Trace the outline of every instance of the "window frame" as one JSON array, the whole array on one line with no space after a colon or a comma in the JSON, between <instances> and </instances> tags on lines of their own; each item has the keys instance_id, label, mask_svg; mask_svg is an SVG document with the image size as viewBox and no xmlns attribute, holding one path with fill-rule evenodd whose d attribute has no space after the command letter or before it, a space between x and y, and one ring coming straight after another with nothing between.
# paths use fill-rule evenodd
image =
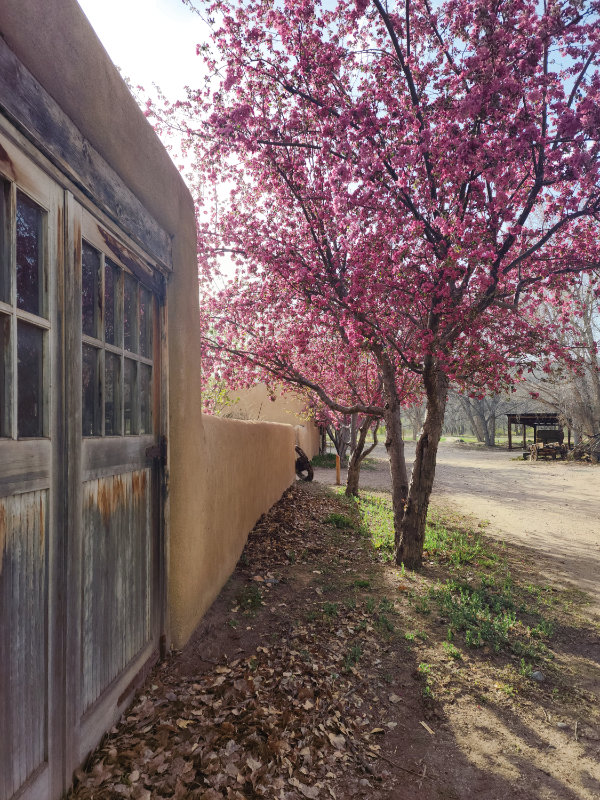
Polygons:
<instances>
[{"instance_id":1,"label":"window frame","mask_svg":"<svg viewBox=\"0 0 600 800\"><path fill-rule=\"evenodd\" d=\"M0 414L0 440L22 441L51 438L52 399L51 384L51 344L53 307L52 278L53 259L50 253L50 241L55 225L55 188L49 179L42 174L32 175L30 181L28 172L19 176L19 181L0 172L1 194L0 224L3 230L3 241L0 249L1 271L0 286L5 289L5 299L0 298L0 317L8 323L8 343L2 354L4 379L2 389L2 410ZM41 210L41 268L39 273L40 313L36 314L19 307L17 293L17 207L19 193ZM41 378L39 387L40 401L39 433L26 436L19 433L19 390L18 333L19 323L24 323L42 332Z\"/></svg>"},{"instance_id":2,"label":"window frame","mask_svg":"<svg viewBox=\"0 0 600 800\"><path fill-rule=\"evenodd\" d=\"M99 252L98 285L97 291L100 299L99 322L96 327L97 337L83 333L83 314L81 324L82 362L84 347L94 348L97 353L97 387L100 398L99 425L92 433L86 433L83 428L86 418L82 383L82 436L85 440L128 438L154 434L156 426L155 415L153 407L155 368L153 332L155 315L159 312L154 290L136 275L113 252L109 256L94 234L94 227L89 223L95 221L91 215L84 214L81 236L81 255L86 245ZM107 354L117 357L119 365L118 386L113 385L113 394L119 404L118 431L106 434L107 375L106 370ZM115 271L117 278L114 282L114 343L106 342L106 274L109 267ZM150 368L151 399L148 429L143 430L142 407L140 395L140 364ZM125 288L128 281L132 282L134 289L133 351L127 348L125 338ZM150 356L141 355L139 325L142 290L145 294L150 313L145 320ZM127 364L132 364L132 395L134 399L128 431L126 408L126 382Z\"/></svg>"}]
</instances>

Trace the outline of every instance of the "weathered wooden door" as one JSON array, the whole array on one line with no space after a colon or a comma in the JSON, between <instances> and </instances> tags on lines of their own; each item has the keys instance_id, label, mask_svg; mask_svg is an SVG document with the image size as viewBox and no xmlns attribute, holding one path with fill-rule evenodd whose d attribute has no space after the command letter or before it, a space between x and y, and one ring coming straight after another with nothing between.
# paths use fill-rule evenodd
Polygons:
<instances>
[{"instance_id":1,"label":"weathered wooden door","mask_svg":"<svg viewBox=\"0 0 600 800\"><path fill-rule=\"evenodd\" d=\"M74 494L79 502L71 508L72 527L80 532L72 551L71 567L77 592L70 602L77 613L78 638L69 652L67 669L78 676L77 699L72 710L72 737L68 750L75 765L81 761L131 698L134 681L156 657L161 626L162 576L160 521L161 473L161 401L162 281L142 255L97 217L70 199L67 204L67 221L72 227L73 277L66 282L73 287L73 351L68 360L80 360L81 381L69 401L76 421L69 444Z\"/></svg>"},{"instance_id":2,"label":"weathered wooden door","mask_svg":"<svg viewBox=\"0 0 600 800\"><path fill-rule=\"evenodd\" d=\"M47 800L61 795L76 768L130 701L134 688L157 656L164 622L164 570L162 521L164 421L166 417L165 385L162 366L165 343L163 278L140 248L57 175L40 156L25 157L16 139L0 130L0 800Z\"/></svg>"},{"instance_id":3,"label":"weathered wooden door","mask_svg":"<svg viewBox=\"0 0 600 800\"><path fill-rule=\"evenodd\" d=\"M64 629L62 604L64 507L60 489L62 482L63 415L60 376L62 371L60 289L63 253L62 193L59 187L19 151L10 140L0 137L0 790L0 800L14 797L50 798L62 784L63 666L60 642Z\"/></svg>"}]
</instances>

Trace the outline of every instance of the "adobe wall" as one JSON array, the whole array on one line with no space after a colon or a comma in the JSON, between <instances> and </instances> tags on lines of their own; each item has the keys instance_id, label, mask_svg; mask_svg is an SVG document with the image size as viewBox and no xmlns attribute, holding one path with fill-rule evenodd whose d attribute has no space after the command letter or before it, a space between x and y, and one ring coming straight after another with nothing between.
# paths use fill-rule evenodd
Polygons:
<instances>
[{"instance_id":1,"label":"adobe wall","mask_svg":"<svg viewBox=\"0 0 600 800\"><path fill-rule=\"evenodd\" d=\"M0 29L9 47L76 125L91 145L110 165L172 239L173 272L168 283L169 481L170 547L169 598L173 644L181 647L233 568L247 534L258 517L274 503L293 479L293 429L267 424L251 425L205 418L201 413L200 339L194 208L192 198L178 171L126 87L75 0L2 0L0 7Z\"/></svg>"},{"instance_id":2,"label":"adobe wall","mask_svg":"<svg viewBox=\"0 0 600 800\"><path fill-rule=\"evenodd\" d=\"M248 533L262 514L276 502L295 478L292 456L295 436L293 428L288 425L254 421L225 420L217 417L204 416L200 433L200 445L203 455L201 471L196 476L195 490L203 515L201 536L188 536L184 532L199 527L199 520L194 517L195 507L186 503L187 516L178 530L172 533L170 594L172 642L177 648L184 644L232 571L243 549Z\"/></svg>"},{"instance_id":3,"label":"adobe wall","mask_svg":"<svg viewBox=\"0 0 600 800\"><path fill-rule=\"evenodd\" d=\"M305 410L306 400L293 392L276 393L273 400L265 384L258 384L248 389L236 390L230 394L237 400L231 409L236 414L244 415L247 419L270 421L290 424L294 426L296 433L296 442L306 453L310 459L319 452L319 432L318 428L311 419L307 419Z\"/></svg>"}]
</instances>

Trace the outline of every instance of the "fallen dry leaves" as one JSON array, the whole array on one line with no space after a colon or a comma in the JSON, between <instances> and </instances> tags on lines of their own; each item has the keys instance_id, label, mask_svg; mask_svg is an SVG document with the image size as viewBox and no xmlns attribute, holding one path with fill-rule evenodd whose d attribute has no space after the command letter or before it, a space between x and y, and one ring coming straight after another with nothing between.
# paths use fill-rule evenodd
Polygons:
<instances>
[{"instance_id":1,"label":"fallen dry leaves","mask_svg":"<svg viewBox=\"0 0 600 800\"><path fill-rule=\"evenodd\" d=\"M99 798L190 798L194 800L240 800L263 797L290 800L346 797L358 790L373 797L372 788L383 781L389 790L394 783L384 762L379 759L382 738L398 724L388 719L380 706L378 657L387 640L373 627L373 616L360 605L332 603L325 600L331 591L315 558L335 565L335 579L352 583L353 563L365 548L358 535L344 533L344 542L333 531L330 543L323 536L323 521L330 506L338 501L323 495L292 491L258 524L250 537L240 569L247 575L246 585L259 591L263 634L259 645L238 657L224 657L212 669L182 676L171 660L159 665L129 711L94 755L86 770L78 771L72 800ZM244 591L230 609L232 619L249 629L257 624L256 614L244 608ZM299 572L304 590L289 587L289 572ZM402 699L394 693L394 704Z\"/></svg>"}]
</instances>

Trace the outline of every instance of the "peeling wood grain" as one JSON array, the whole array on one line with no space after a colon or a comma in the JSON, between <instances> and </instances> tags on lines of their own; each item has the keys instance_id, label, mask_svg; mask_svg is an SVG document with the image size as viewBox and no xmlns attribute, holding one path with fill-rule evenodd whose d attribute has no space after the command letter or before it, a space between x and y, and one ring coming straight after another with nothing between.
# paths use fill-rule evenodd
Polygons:
<instances>
[{"instance_id":1,"label":"peeling wood grain","mask_svg":"<svg viewBox=\"0 0 600 800\"><path fill-rule=\"evenodd\" d=\"M0 576L1 578L3 564L4 554L6 542L6 509L4 504L0 504Z\"/></svg>"}]
</instances>

